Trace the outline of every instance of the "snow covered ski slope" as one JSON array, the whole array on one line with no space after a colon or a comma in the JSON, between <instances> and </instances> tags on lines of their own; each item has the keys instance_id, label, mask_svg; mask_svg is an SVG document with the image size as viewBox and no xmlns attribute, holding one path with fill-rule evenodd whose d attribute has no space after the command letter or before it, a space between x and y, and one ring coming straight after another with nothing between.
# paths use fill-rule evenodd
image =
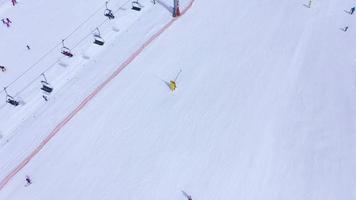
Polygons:
<instances>
[{"instance_id":1,"label":"snow covered ski slope","mask_svg":"<svg viewBox=\"0 0 356 200\"><path fill-rule=\"evenodd\" d=\"M0 110L5 119L0 125L2 136L0 150L0 200L36 199L102 199L106 200L123 199L187 199L187 195L191 195L192 199L260 199L317 200L356 199L356 150L355 143L356 119L356 51L355 47L356 16L349 13L355 2L348 0L312 1L309 8L309 1L291 0L229 0L225 1L209 0L204 1L196 0L190 10L182 16L172 20L170 9L172 2L163 1L154 5L149 1L141 1L145 5L140 13L130 10L131 3L117 2L125 8L117 21L110 21L102 33L107 43L101 48L85 42L76 51L74 60L60 59L53 72L49 73L48 79L54 80L55 92L47 102L43 101L36 85L30 86L21 94L21 86L13 86L13 91L27 103L16 108L6 103ZM173 93L167 85L181 69L176 89ZM181 8L189 8L191 1L181 1ZM30 176L33 183L24 188L26 176ZM97 25L93 21L87 30L93 30ZM28 75L36 78L37 71ZM72 31L64 25L61 30ZM19 84L27 85L24 79ZM94 2L88 8L95 8ZM75 38L72 45L78 42ZM11 75L10 80L17 75Z\"/></svg>"}]
</instances>

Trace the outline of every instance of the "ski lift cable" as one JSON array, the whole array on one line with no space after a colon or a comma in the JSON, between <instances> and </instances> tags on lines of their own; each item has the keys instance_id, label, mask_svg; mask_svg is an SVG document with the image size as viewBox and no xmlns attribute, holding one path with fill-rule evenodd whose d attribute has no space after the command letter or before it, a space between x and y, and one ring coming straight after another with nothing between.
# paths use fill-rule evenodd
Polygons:
<instances>
[{"instance_id":1,"label":"ski lift cable","mask_svg":"<svg viewBox=\"0 0 356 200\"><path fill-rule=\"evenodd\" d=\"M48 68L39 75L37 76L29 82L28 83L26 86L17 91L15 95L14 96L16 97L27 89L29 85L31 85L40 79L43 73L45 73L50 69L54 67L52 66L56 66L59 62L61 58L66 57L64 56L63 56L59 59L58 59L50 65L49 66Z\"/></svg>"},{"instance_id":2,"label":"ski lift cable","mask_svg":"<svg viewBox=\"0 0 356 200\"><path fill-rule=\"evenodd\" d=\"M59 42L56 46L51 49L45 54L41 57L33 64L22 73L18 76L12 81L8 84L7 83L6 87L10 87L12 85L26 74L32 69L45 58L57 48L60 43Z\"/></svg>"},{"instance_id":3,"label":"ski lift cable","mask_svg":"<svg viewBox=\"0 0 356 200\"><path fill-rule=\"evenodd\" d=\"M105 23L110 21L110 20L106 18L106 19L101 22L98 26L89 33L82 38L81 40L74 44L72 49L74 49L79 46L82 42L93 34L93 32L95 32L97 28L98 28L102 27ZM127 0L127 1L120 5L119 8L114 11L115 14L119 12L123 7L131 1L132 0Z\"/></svg>"},{"instance_id":4,"label":"ski lift cable","mask_svg":"<svg viewBox=\"0 0 356 200\"><path fill-rule=\"evenodd\" d=\"M59 42L53 47L49 50L43 55L33 64L22 73L18 76L12 81L6 85L6 87L10 87L12 85L16 82L26 74L37 65L51 53L56 49L63 43L61 42ZM92 14L83 22L75 29L68 35L63 39L65 40L67 39L71 36L77 31L86 23L93 17L101 10L102 10L103 6L102 5ZM1 91L0 94L4 92L5 91Z\"/></svg>"},{"instance_id":5,"label":"ski lift cable","mask_svg":"<svg viewBox=\"0 0 356 200\"><path fill-rule=\"evenodd\" d=\"M102 7L106 7L102 5L103 6L101 6L93 13L83 22L75 29L68 35L63 39L65 40L69 38L71 36L76 32L85 24L92 18L100 11L104 8Z\"/></svg>"},{"instance_id":6,"label":"ski lift cable","mask_svg":"<svg viewBox=\"0 0 356 200\"><path fill-rule=\"evenodd\" d=\"M34 64L28 69L19 76L16 79L6 86L6 88L10 87L12 85L18 80L22 77L36 65L47 56L54 50L63 44L63 41L62 41L58 43L44 55ZM60 60L66 56L62 56L54 62L45 69L41 74L37 76L24 87L17 92L15 96L15 97L22 93L26 88L27 90L28 85L32 85L33 83L37 81L38 78L42 76L42 73L46 73L47 72L59 63ZM90 36L92 35L92 33L96 28L93 31L86 35L78 42L74 45L72 49L74 49L79 46L82 42ZM113 13L117 13L121 11L124 6L132 0L127 0L116 9ZM108 19L104 19L97 27L99 28L100 27L107 22L111 20ZM80 29L77 27L74 31L69 34L64 40L67 39L76 32L76 31ZM88 18L92 18L96 13L100 11L100 9L98 9L93 16L93 14ZM80 25L78 26L82 26L88 21L88 19ZM0 109L4 107L6 104L2 105L4 106L0 106ZM0 94L4 93L4 90L0 92ZM102 9L103 6L99 7Z\"/></svg>"},{"instance_id":7,"label":"ski lift cable","mask_svg":"<svg viewBox=\"0 0 356 200\"><path fill-rule=\"evenodd\" d=\"M94 29L89 33L86 35L79 41L73 45L71 50L74 49L79 46L82 42L90 36L91 36L94 31L98 28L102 26L106 22L111 21L108 19L103 20L95 29ZM58 63L60 59L57 59L56 62L55 62L52 64L41 73L43 73L47 72L54 66ZM120 5L120 7L115 11L120 11L120 9L121 9L131 0L129 0L124 3ZM66 57L64 56L60 57L62 58ZM61 43L62 44L63 44L62 40ZM36 79L39 77L34 78Z\"/></svg>"},{"instance_id":8,"label":"ski lift cable","mask_svg":"<svg viewBox=\"0 0 356 200\"><path fill-rule=\"evenodd\" d=\"M31 69L50 53L61 45L63 45L63 41L66 39L68 39L68 36L64 39L43 56L42 56L43 58L34 64L31 68ZM74 49L78 46L86 39L93 34L91 33L96 30L96 28L90 33L86 35L78 42L75 45L74 44L72 49ZM30 69L28 69L20 76L16 78L16 79L6 86L7 87L9 87L15 82L19 79L30 70ZM46 72L47 72L59 62L59 59L56 60L56 61L43 71ZM115 9L115 13L119 11L129 2L131 1L129 0L127 0L127 1L120 5L120 6L116 11ZM102 21L97 27L101 27L106 22L110 20L106 19ZM29 82L31 83L26 85L30 85L37 80L40 75L38 76L37 76L31 81ZM27 88L27 86L23 88L18 92L17 91L16 96L22 92ZM71 35L72 35L74 31L70 34ZM2 91L1 91L0 94L4 92ZM63 58L64 56L60 57ZM87 19L86 21L88 21ZM83 22L82 24L84 24ZM76 30L78 30L77 28Z\"/></svg>"},{"instance_id":9,"label":"ski lift cable","mask_svg":"<svg viewBox=\"0 0 356 200\"><path fill-rule=\"evenodd\" d=\"M6 87L10 87L12 85L18 80L24 76L29 71L39 63L46 57L61 45L63 45L63 41L67 39L77 31L78 31L80 27L81 27L99 12L103 7L104 6L100 6L97 10L82 23L73 31L68 35L59 43L58 43L51 49L39 59L25 71L21 74L18 77L8 84L7 85ZM90 33L89 33L79 42L74 45L74 47L76 47L84 40L92 34ZM120 6L115 12L115 13L120 10L123 6L127 4L130 0L127 0L127 1L120 5ZM106 19L96 27L101 27L106 22L110 20ZM3 91L0 92L0 93L1 94ZM36 79L38 78L37 76ZM73 47L72 49L74 49ZM45 71L47 71L46 69Z\"/></svg>"},{"instance_id":10,"label":"ski lift cable","mask_svg":"<svg viewBox=\"0 0 356 200\"><path fill-rule=\"evenodd\" d=\"M76 49L76 47L77 47L86 39L91 36L94 31L95 31L97 27L98 28L102 27L105 23L110 21L110 20L106 18L89 33L87 35L83 36L83 38L73 45L72 46L71 50ZM118 9L117 9L112 13L116 13L115 14L121 11L122 8L130 2L132 1L130 0L125 1L124 3L120 4Z\"/></svg>"},{"instance_id":11,"label":"ski lift cable","mask_svg":"<svg viewBox=\"0 0 356 200\"><path fill-rule=\"evenodd\" d=\"M72 49L76 49L82 42L92 35L92 34L96 29L96 28L86 35L79 41L72 46ZM56 62L55 62L47 68L45 69L43 73L45 73L49 71L51 69L58 63L59 63L60 59L64 58L66 56L62 56L61 58L56 60ZM116 9L114 13L118 13L123 7L131 1L132 0L127 0L127 1L120 5L118 9ZM109 19L105 19L96 27L99 28L104 24L109 21L110 21ZM37 76L32 82L32 83L36 81L38 78ZM111 0L107 1L110 2L110 1Z\"/></svg>"}]
</instances>

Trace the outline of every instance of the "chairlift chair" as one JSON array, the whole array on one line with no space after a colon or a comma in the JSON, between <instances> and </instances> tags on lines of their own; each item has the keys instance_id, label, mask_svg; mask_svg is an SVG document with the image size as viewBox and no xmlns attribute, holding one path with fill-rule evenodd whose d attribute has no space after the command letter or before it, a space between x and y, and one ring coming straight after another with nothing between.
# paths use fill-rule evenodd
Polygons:
<instances>
[{"instance_id":1,"label":"chairlift chair","mask_svg":"<svg viewBox=\"0 0 356 200\"><path fill-rule=\"evenodd\" d=\"M70 49L66 47L63 46L61 50L61 53L66 56L69 57L73 57L73 54L72 54Z\"/></svg>"},{"instance_id":2,"label":"chairlift chair","mask_svg":"<svg viewBox=\"0 0 356 200\"><path fill-rule=\"evenodd\" d=\"M103 43L105 43L103 38L100 37L102 36L95 34L94 37L94 44L100 45L101 46L105 44Z\"/></svg>"},{"instance_id":3,"label":"chairlift chair","mask_svg":"<svg viewBox=\"0 0 356 200\"><path fill-rule=\"evenodd\" d=\"M12 96L8 95L7 94L6 100L7 98L6 102L16 107L17 106L19 105L19 101L15 100Z\"/></svg>"},{"instance_id":4,"label":"chairlift chair","mask_svg":"<svg viewBox=\"0 0 356 200\"><path fill-rule=\"evenodd\" d=\"M41 81L42 86L41 89L42 90L46 93L49 94L53 91L53 87L47 82L45 81Z\"/></svg>"},{"instance_id":5,"label":"chairlift chair","mask_svg":"<svg viewBox=\"0 0 356 200\"><path fill-rule=\"evenodd\" d=\"M137 1L132 1L132 10L139 11L141 10L141 4Z\"/></svg>"},{"instance_id":6,"label":"chairlift chair","mask_svg":"<svg viewBox=\"0 0 356 200\"><path fill-rule=\"evenodd\" d=\"M114 19L115 17L110 9L106 9L104 13L104 15L110 19Z\"/></svg>"}]
</instances>

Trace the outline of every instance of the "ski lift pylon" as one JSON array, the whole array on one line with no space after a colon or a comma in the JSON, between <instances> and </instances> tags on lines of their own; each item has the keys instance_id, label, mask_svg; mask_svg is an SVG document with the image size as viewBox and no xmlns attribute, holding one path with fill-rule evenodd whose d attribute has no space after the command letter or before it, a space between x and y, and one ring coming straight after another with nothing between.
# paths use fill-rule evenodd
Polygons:
<instances>
[{"instance_id":1,"label":"ski lift pylon","mask_svg":"<svg viewBox=\"0 0 356 200\"><path fill-rule=\"evenodd\" d=\"M138 1L138 0L134 1L132 1L132 10L139 11L140 11L142 6L141 5Z\"/></svg>"}]
</instances>

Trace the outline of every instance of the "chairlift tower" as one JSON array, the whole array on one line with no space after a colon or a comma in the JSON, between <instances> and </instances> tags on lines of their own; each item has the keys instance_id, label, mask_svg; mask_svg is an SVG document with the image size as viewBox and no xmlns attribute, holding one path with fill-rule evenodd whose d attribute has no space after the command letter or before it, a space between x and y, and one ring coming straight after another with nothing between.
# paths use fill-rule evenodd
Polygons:
<instances>
[{"instance_id":1,"label":"chairlift tower","mask_svg":"<svg viewBox=\"0 0 356 200\"><path fill-rule=\"evenodd\" d=\"M173 17L177 17L180 16L179 0L174 0L173 15Z\"/></svg>"}]
</instances>

